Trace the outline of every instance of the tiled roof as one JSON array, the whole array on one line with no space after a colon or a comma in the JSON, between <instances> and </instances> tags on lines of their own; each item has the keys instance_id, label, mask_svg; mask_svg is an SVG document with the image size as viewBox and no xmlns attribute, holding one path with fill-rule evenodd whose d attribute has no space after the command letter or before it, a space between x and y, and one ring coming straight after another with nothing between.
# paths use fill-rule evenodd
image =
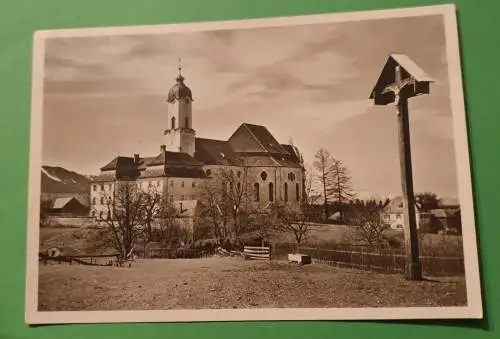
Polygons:
<instances>
[{"instance_id":1,"label":"tiled roof","mask_svg":"<svg viewBox=\"0 0 500 339\"><path fill-rule=\"evenodd\" d=\"M217 164L222 165L234 165L238 163L238 155L234 151L229 142L220 140L209 139L201 138L195 138L195 159L201 162L206 165L213 165Z\"/></svg>"},{"instance_id":2,"label":"tiled roof","mask_svg":"<svg viewBox=\"0 0 500 339\"><path fill-rule=\"evenodd\" d=\"M159 155L155 157L147 163L148 166L163 165L161 164L167 165L178 166L182 165L191 166L200 166L204 164L200 162L189 155L185 153L178 152L162 151Z\"/></svg>"},{"instance_id":3,"label":"tiled roof","mask_svg":"<svg viewBox=\"0 0 500 339\"><path fill-rule=\"evenodd\" d=\"M264 153L272 153L287 154L287 152L264 126L250 124L244 123L235 131L228 141L236 153L237 152L249 152L253 153L257 152Z\"/></svg>"},{"instance_id":4,"label":"tiled roof","mask_svg":"<svg viewBox=\"0 0 500 339\"><path fill-rule=\"evenodd\" d=\"M119 156L115 158L105 166L101 167L101 170L105 171L108 170L115 170L119 168L126 168L130 167L131 168L135 168L134 160L135 159L131 157L127 157Z\"/></svg>"},{"instance_id":5,"label":"tiled roof","mask_svg":"<svg viewBox=\"0 0 500 339\"><path fill-rule=\"evenodd\" d=\"M286 156L288 160L293 162L300 163L300 160L294 148L294 146L286 144L281 144L281 146L290 154Z\"/></svg>"}]
</instances>

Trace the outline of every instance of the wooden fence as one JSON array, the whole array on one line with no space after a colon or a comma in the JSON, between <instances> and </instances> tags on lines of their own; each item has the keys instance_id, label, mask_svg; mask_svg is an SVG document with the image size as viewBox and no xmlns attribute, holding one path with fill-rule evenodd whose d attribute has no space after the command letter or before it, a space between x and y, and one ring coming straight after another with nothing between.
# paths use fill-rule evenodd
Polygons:
<instances>
[{"instance_id":1,"label":"wooden fence","mask_svg":"<svg viewBox=\"0 0 500 339\"><path fill-rule=\"evenodd\" d=\"M256 260L270 260L271 256L270 249L270 247L261 247L245 246L244 248L243 255L245 259Z\"/></svg>"},{"instance_id":2,"label":"wooden fence","mask_svg":"<svg viewBox=\"0 0 500 339\"><path fill-rule=\"evenodd\" d=\"M50 262L65 263L71 264L75 263L83 265L102 266L111 266L119 262L119 254L90 255L66 255L52 256L43 253L39 253L39 261L46 265Z\"/></svg>"},{"instance_id":3,"label":"wooden fence","mask_svg":"<svg viewBox=\"0 0 500 339\"><path fill-rule=\"evenodd\" d=\"M211 256L215 254L215 249L207 249L203 250L199 249L182 249L160 248L152 248L145 251L146 258L153 258L176 259L205 258Z\"/></svg>"},{"instance_id":4,"label":"wooden fence","mask_svg":"<svg viewBox=\"0 0 500 339\"><path fill-rule=\"evenodd\" d=\"M405 264L406 260L404 255L400 253L387 251L366 251L362 249L360 251L329 249L322 249L305 247L301 247L298 252L311 256L314 262L322 263L334 266L343 267L355 268L387 273L400 273L404 271ZM424 274L431 276L439 276L464 275L464 261L463 257L452 257L422 256L420 257Z\"/></svg>"}]
</instances>

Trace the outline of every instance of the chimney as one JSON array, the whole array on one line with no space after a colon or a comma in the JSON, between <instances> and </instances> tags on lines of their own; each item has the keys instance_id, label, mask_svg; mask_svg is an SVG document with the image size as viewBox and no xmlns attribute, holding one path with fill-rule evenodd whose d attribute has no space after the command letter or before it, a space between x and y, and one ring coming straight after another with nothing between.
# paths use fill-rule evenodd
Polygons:
<instances>
[{"instance_id":1,"label":"chimney","mask_svg":"<svg viewBox=\"0 0 500 339\"><path fill-rule=\"evenodd\" d=\"M139 164L140 157L139 154L134 154L134 164Z\"/></svg>"},{"instance_id":2,"label":"chimney","mask_svg":"<svg viewBox=\"0 0 500 339\"><path fill-rule=\"evenodd\" d=\"M161 145L160 148L162 152L165 152L166 150L166 145Z\"/></svg>"}]
</instances>

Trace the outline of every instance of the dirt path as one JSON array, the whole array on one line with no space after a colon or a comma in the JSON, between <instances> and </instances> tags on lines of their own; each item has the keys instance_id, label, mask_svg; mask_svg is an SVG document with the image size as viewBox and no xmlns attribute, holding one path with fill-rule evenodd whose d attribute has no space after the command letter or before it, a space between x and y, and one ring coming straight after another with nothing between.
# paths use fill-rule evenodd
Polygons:
<instances>
[{"instance_id":1,"label":"dirt path","mask_svg":"<svg viewBox=\"0 0 500 339\"><path fill-rule=\"evenodd\" d=\"M399 275L380 274L318 265L299 266L285 262L260 262L231 258L207 258L209 259L155 260L137 262L130 268L54 265L40 266L39 295L39 310L115 310L221 308L292 307L355 307L408 306L441 306L466 305L465 282L463 278L440 278L435 281L411 282L405 280Z\"/></svg>"}]
</instances>

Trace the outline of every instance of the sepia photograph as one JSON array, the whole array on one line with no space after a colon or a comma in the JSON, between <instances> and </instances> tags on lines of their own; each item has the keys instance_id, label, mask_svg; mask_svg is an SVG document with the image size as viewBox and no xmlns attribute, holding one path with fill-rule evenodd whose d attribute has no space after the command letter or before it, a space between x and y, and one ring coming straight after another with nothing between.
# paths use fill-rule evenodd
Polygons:
<instances>
[{"instance_id":1,"label":"sepia photograph","mask_svg":"<svg viewBox=\"0 0 500 339\"><path fill-rule=\"evenodd\" d=\"M34 33L26 293L26 320L27 324L66 323L263 320L425 319L482 318L482 309L466 122L455 6L447 5L388 10L171 25L47 30Z\"/></svg>"}]
</instances>

